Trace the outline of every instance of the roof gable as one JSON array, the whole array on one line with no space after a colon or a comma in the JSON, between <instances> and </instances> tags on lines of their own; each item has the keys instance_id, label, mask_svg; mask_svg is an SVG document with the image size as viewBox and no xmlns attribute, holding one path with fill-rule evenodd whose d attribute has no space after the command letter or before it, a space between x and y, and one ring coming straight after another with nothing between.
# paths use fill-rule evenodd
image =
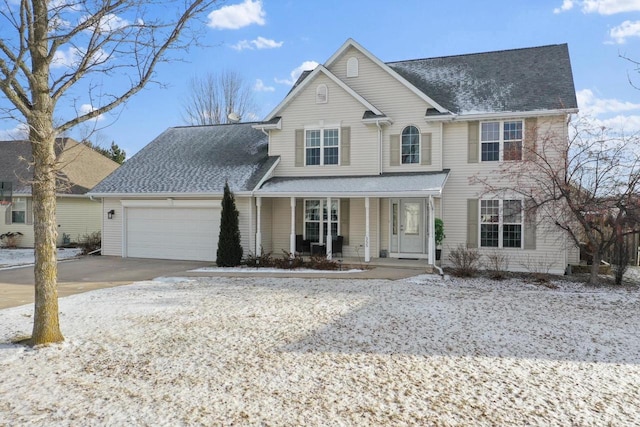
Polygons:
<instances>
[{"instance_id":1,"label":"roof gable","mask_svg":"<svg viewBox=\"0 0 640 427\"><path fill-rule=\"evenodd\" d=\"M119 164L106 157L87 146L69 138L58 138L55 144L57 175L57 194L84 194L112 172L118 168ZM33 178L33 158L31 144L23 139L14 141L0 141L0 181L13 182L13 191L18 194L31 194L31 182Z\"/></svg>"},{"instance_id":2,"label":"roof gable","mask_svg":"<svg viewBox=\"0 0 640 427\"><path fill-rule=\"evenodd\" d=\"M326 76L343 90L365 107L365 109L373 112L378 115L383 115L382 112L338 78L325 67L322 65L318 65L314 70L308 73L304 72L297 81L292 89L280 104L266 117L265 121L269 121L275 117L281 115L281 112L291 103L293 99L313 82L318 75L322 74Z\"/></svg>"},{"instance_id":3,"label":"roof gable","mask_svg":"<svg viewBox=\"0 0 640 427\"><path fill-rule=\"evenodd\" d=\"M415 86L403 76L376 57L354 40L350 38L325 62L325 67L330 68L332 64L338 60L350 47L357 50L371 61L382 69L392 77L398 81L421 99L441 112L447 112L446 108L441 105L429 95Z\"/></svg>"},{"instance_id":4,"label":"roof gable","mask_svg":"<svg viewBox=\"0 0 640 427\"><path fill-rule=\"evenodd\" d=\"M235 192L245 192L253 190L278 158L268 156L268 137L259 130L251 128L256 123L239 123L222 125L174 127L167 129L126 162L115 172L97 185L90 193L94 195L125 194L201 194L206 195L223 193L225 181L228 181L231 190Z\"/></svg>"}]
</instances>

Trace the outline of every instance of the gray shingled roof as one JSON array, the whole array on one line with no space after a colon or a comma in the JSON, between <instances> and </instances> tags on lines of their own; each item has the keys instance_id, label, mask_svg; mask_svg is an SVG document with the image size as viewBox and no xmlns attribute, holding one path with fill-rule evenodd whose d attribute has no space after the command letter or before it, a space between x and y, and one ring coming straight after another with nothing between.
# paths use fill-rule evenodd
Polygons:
<instances>
[{"instance_id":1,"label":"gray shingled roof","mask_svg":"<svg viewBox=\"0 0 640 427\"><path fill-rule=\"evenodd\" d=\"M333 176L311 177L278 177L272 178L265 182L255 194L272 195L281 194L285 196L292 194L311 196L322 196L333 195L337 197L354 196L365 197L371 195L409 195L414 194L418 196L431 195L439 195L444 187L449 173L449 168L441 171L433 172L384 173L380 175L360 176Z\"/></svg>"},{"instance_id":2,"label":"gray shingled roof","mask_svg":"<svg viewBox=\"0 0 640 427\"><path fill-rule=\"evenodd\" d=\"M174 127L166 130L92 190L89 194L140 194L163 193L222 194L226 179L229 183L230 189L235 192L252 191L277 159L268 157L267 136L262 132L251 127L252 123L205 126Z\"/></svg>"},{"instance_id":3,"label":"gray shingled roof","mask_svg":"<svg viewBox=\"0 0 640 427\"><path fill-rule=\"evenodd\" d=\"M92 149L69 138L57 138L55 147L59 169L57 173L58 179L57 194L84 194L99 181L119 166L118 164L98 153ZM31 144L27 141L19 140L0 141L0 182L12 182L12 190L14 194L31 195L31 182L33 178L33 158Z\"/></svg>"},{"instance_id":4,"label":"gray shingled roof","mask_svg":"<svg viewBox=\"0 0 640 427\"><path fill-rule=\"evenodd\" d=\"M577 108L577 104L568 48L566 44L554 45L463 55L392 62L386 64L436 102L450 111L459 114L467 114L493 112L526 111Z\"/></svg>"}]
</instances>

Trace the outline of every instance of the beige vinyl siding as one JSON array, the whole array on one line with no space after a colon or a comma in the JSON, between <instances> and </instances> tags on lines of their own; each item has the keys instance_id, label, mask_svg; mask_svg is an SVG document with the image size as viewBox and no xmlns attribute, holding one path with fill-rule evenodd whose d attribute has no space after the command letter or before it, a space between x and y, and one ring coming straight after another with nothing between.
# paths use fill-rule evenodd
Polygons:
<instances>
[{"instance_id":1,"label":"beige vinyl siding","mask_svg":"<svg viewBox=\"0 0 640 427\"><path fill-rule=\"evenodd\" d=\"M331 72L393 120L393 125L384 128L383 147L383 168L384 172L420 171L441 170L441 146L440 123L426 123L424 119L426 111L431 106L408 88L379 66L351 46L329 68ZM401 133L403 128L409 125L415 125L421 133L432 133L431 165L404 165L393 167L389 166L390 158L389 135ZM357 57L359 65L359 76L346 78L347 62L350 57Z\"/></svg>"},{"instance_id":2,"label":"beige vinyl siding","mask_svg":"<svg viewBox=\"0 0 640 427\"><path fill-rule=\"evenodd\" d=\"M62 245L64 232L70 235L71 242L77 242L80 237L86 234L101 230L101 205L99 201L93 201L88 198L80 197L57 197L56 219L58 226L58 232L57 245ZM5 224L3 215L3 220L0 226L0 234L7 232L19 232L23 234L19 242L19 247L30 248L34 246L34 230L32 224Z\"/></svg>"},{"instance_id":3,"label":"beige vinyl siding","mask_svg":"<svg viewBox=\"0 0 640 427\"><path fill-rule=\"evenodd\" d=\"M444 168L451 168L442 199L442 216L446 237L443 246L442 264L449 267L448 253L460 244L467 245L467 199L479 199L486 190L481 184L471 184L469 178L473 176L490 177L498 184L500 179L498 162L467 163L468 139L467 122L445 124L444 133L447 149L444 154ZM567 262L567 238L554 227L539 225L536 231L536 250L510 249L499 249L509 255L509 268L513 270L548 269L555 273L563 273ZM538 124L541 132L551 131L561 135L565 134L564 116L547 118L538 118ZM497 249L479 248L480 253L485 256ZM509 176L503 176L503 180L508 180Z\"/></svg>"},{"instance_id":4,"label":"beige vinyl siding","mask_svg":"<svg viewBox=\"0 0 640 427\"><path fill-rule=\"evenodd\" d=\"M102 221L103 225L102 238L102 255L122 256L122 228L123 210L119 199L108 198L104 198L102 205ZM108 219L107 212L113 209L116 213L112 219Z\"/></svg>"},{"instance_id":5,"label":"beige vinyl siding","mask_svg":"<svg viewBox=\"0 0 640 427\"><path fill-rule=\"evenodd\" d=\"M56 214L58 226L58 244L62 244L63 233L69 234L70 238L72 242L78 242L83 236L97 231L101 231L102 225L101 215L102 207L99 200L91 200L87 198L72 198L60 197L58 200Z\"/></svg>"},{"instance_id":6,"label":"beige vinyl siding","mask_svg":"<svg viewBox=\"0 0 640 427\"><path fill-rule=\"evenodd\" d=\"M389 199L385 198L386 199L380 199L380 208L379 212L380 218L380 225L381 229L379 234L380 242L380 250L386 250L388 255L391 251L389 241L390 214ZM379 256L379 253L374 254L375 257Z\"/></svg>"},{"instance_id":7,"label":"beige vinyl siding","mask_svg":"<svg viewBox=\"0 0 640 427\"><path fill-rule=\"evenodd\" d=\"M237 197L236 195L235 200L236 207L239 213L239 228L241 239L241 244L243 248L243 257L246 257L250 252L255 253L255 226L251 226L251 218L250 211L255 218L256 207L255 206L255 200L250 197ZM254 205L250 207L251 203Z\"/></svg>"},{"instance_id":8,"label":"beige vinyl siding","mask_svg":"<svg viewBox=\"0 0 640 427\"><path fill-rule=\"evenodd\" d=\"M377 174L378 170L378 133L375 125L365 126L361 120L366 108L359 102L323 74L319 74L317 78L306 87L287 107L282 113L282 130L271 130L270 135L269 154L273 156L280 156L280 162L275 172L276 176L300 176ZM333 165L309 166L295 167L296 152L295 143L295 134L297 129L340 127L350 127L350 159L348 166ZM329 92L327 104L316 104L315 97L315 89L320 84L326 84Z\"/></svg>"},{"instance_id":9,"label":"beige vinyl siding","mask_svg":"<svg viewBox=\"0 0 640 427\"><path fill-rule=\"evenodd\" d=\"M279 257L283 250L289 252L290 246L291 222L291 215L290 198L273 198L272 203L272 254ZM303 203L299 200L295 204ZM299 234L298 230L295 232Z\"/></svg>"},{"instance_id":10,"label":"beige vinyl siding","mask_svg":"<svg viewBox=\"0 0 640 427\"><path fill-rule=\"evenodd\" d=\"M2 214L0 218L0 235L9 232L19 232L23 234L18 240L17 243L18 247L27 248L32 248L34 245L34 230L32 224L25 224L19 223L5 224L5 215L11 215L11 213L6 214L5 209L11 210L11 206L0 206L0 213ZM14 198L26 198L22 195L14 195Z\"/></svg>"},{"instance_id":11,"label":"beige vinyl siding","mask_svg":"<svg viewBox=\"0 0 640 427\"><path fill-rule=\"evenodd\" d=\"M365 227L365 201L362 197L355 199L351 199L350 206L350 228L349 245L345 247L344 255L347 257L358 257L364 260ZM376 198L370 198L370 254L373 259L379 257L378 226L378 214L380 210L380 200Z\"/></svg>"},{"instance_id":12,"label":"beige vinyl siding","mask_svg":"<svg viewBox=\"0 0 640 427\"><path fill-rule=\"evenodd\" d=\"M273 219L273 199L263 197L261 203L262 203L261 212L261 216L262 250L265 254L273 252L273 229L272 225ZM255 227L257 231L257 222Z\"/></svg>"}]
</instances>

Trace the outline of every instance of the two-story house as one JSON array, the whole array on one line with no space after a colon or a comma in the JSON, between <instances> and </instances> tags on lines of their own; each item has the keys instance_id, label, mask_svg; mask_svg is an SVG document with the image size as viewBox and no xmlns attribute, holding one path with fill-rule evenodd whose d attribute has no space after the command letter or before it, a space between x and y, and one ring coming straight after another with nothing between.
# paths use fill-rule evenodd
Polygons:
<instances>
[{"instance_id":1,"label":"two-story house","mask_svg":"<svg viewBox=\"0 0 640 427\"><path fill-rule=\"evenodd\" d=\"M560 45L385 63L351 39L321 66L303 74L283 101L260 123L169 129L93 190L92 194L103 198L104 225L103 252L108 255L215 260L220 204L225 179L236 195L245 252L296 252L305 241L311 250L333 255L339 240L341 256L362 258L367 262L376 257L421 258L431 265L435 262L434 219L442 218L446 232L442 263L447 264L447 252L461 244L488 254L500 250L510 258L510 269L523 269L527 263L545 263L549 271L562 272L574 253L566 238L526 209L527 201L514 194L490 194L471 177L501 180L500 164L526 161L525 148L534 147L539 130L556 133L559 144L566 143L568 114L578 112L567 45Z\"/></svg>"}]
</instances>

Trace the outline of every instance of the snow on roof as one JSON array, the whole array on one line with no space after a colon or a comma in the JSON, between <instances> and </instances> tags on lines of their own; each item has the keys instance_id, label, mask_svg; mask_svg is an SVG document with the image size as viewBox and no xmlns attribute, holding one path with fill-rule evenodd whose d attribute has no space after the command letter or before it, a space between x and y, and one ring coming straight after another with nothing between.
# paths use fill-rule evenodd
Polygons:
<instances>
[{"instance_id":1,"label":"snow on roof","mask_svg":"<svg viewBox=\"0 0 640 427\"><path fill-rule=\"evenodd\" d=\"M440 195L449 173L448 169L437 172L415 173L393 173L371 176L308 177L298 177L294 178L284 177L273 178L264 183L260 189L256 191L256 195L272 195L276 196L295 195L354 197L408 195L424 196L431 195Z\"/></svg>"},{"instance_id":2,"label":"snow on roof","mask_svg":"<svg viewBox=\"0 0 640 427\"><path fill-rule=\"evenodd\" d=\"M566 43L546 46L453 56L410 60L386 63L386 64L423 92L438 102L450 111L460 114L548 110L577 108L577 104L568 48Z\"/></svg>"},{"instance_id":3,"label":"snow on roof","mask_svg":"<svg viewBox=\"0 0 640 427\"><path fill-rule=\"evenodd\" d=\"M90 194L130 194L197 193L207 194L223 192L225 181L228 181L231 191L251 191L277 159L268 157L268 138L264 133L251 127L254 123L235 124L204 126L190 126L169 128L130 159L114 173L95 187Z\"/></svg>"}]
</instances>

